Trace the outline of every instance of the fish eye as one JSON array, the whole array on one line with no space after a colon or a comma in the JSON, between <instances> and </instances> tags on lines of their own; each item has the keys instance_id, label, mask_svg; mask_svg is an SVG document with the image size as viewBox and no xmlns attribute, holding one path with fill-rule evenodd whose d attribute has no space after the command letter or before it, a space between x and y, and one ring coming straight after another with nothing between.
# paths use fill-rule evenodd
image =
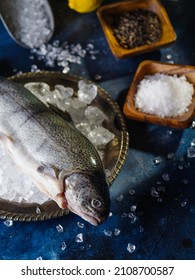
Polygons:
<instances>
[{"instance_id":1,"label":"fish eye","mask_svg":"<svg viewBox=\"0 0 195 280\"><path fill-rule=\"evenodd\" d=\"M101 201L97 199L93 199L91 202L91 205L95 208L100 208L102 205Z\"/></svg>"}]
</instances>

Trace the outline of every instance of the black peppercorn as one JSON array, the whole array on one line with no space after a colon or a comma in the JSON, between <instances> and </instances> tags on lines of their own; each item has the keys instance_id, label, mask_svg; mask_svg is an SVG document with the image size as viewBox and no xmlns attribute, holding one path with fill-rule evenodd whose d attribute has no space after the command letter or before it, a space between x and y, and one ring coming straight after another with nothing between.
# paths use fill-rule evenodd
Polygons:
<instances>
[{"instance_id":1,"label":"black peppercorn","mask_svg":"<svg viewBox=\"0 0 195 280\"><path fill-rule=\"evenodd\" d=\"M134 48L145 45L149 45L159 41L162 33L161 23L158 17L155 13L145 10L139 9L130 12L126 12L115 16L112 26L113 32L118 42L123 48L128 49Z\"/></svg>"}]
</instances>

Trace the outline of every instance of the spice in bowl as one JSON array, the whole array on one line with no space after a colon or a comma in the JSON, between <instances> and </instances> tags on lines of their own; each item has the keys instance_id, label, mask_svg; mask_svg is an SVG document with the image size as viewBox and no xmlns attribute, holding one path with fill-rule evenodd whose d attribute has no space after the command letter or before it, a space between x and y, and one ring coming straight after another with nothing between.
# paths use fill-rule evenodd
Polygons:
<instances>
[{"instance_id":1,"label":"spice in bowl","mask_svg":"<svg viewBox=\"0 0 195 280\"><path fill-rule=\"evenodd\" d=\"M193 84L189 83L184 75L180 76L174 75L173 76L165 74L157 73L157 74L145 76L141 81L138 86L137 92L135 96L135 107L140 111L150 114L165 118L165 117L172 118L180 116L188 111L188 107L191 103L194 92Z\"/></svg>"},{"instance_id":2,"label":"spice in bowl","mask_svg":"<svg viewBox=\"0 0 195 280\"><path fill-rule=\"evenodd\" d=\"M158 16L154 13L150 11L142 9L138 9L129 12L125 12L115 16L113 22L112 27L113 33L119 45L126 49L130 49L146 45L150 45L159 41L161 37L162 31L161 23Z\"/></svg>"}]
</instances>

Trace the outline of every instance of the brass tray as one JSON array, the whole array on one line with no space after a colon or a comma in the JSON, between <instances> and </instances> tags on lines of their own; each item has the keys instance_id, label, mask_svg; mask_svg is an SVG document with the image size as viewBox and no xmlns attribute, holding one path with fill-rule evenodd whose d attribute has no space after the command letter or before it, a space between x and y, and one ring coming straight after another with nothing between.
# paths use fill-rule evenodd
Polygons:
<instances>
[{"instance_id":1,"label":"brass tray","mask_svg":"<svg viewBox=\"0 0 195 280\"><path fill-rule=\"evenodd\" d=\"M106 122L104 122L104 127L108 128L111 132L115 134L115 138L107 145L105 157L103 163L106 169L110 169L111 174L108 179L110 186L119 173L124 163L127 154L129 138L124 119L118 106L112 99L101 87L98 86L98 93L96 98L91 104L99 107L104 113L108 117ZM48 201L42 204L32 203L18 203L9 201L4 199L0 199L0 218L5 219L11 219L17 221L39 221L59 217L70 213L67 209L63 210L58 207L56 203L52 201ZM80 77L56 72L36 72L32 73L25 73L11 77L8 79L24 84L30 82L44 82L50 85L51 88L57 84L61 84L67 87L71 87L75 90L79 89L77 85L79 80L86 80ZM35 213L38 206L42 213Z\"/></svg>"}]
</instances>

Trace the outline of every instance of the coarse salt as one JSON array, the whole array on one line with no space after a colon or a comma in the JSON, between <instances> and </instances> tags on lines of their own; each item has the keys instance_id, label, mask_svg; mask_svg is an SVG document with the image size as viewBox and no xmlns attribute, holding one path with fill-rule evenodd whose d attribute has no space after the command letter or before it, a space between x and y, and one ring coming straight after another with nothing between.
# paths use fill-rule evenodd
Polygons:
<instances>
[{"instance_id":1,"label":"coarse salt","mask_svg":"<svg viewBox=\"0 0 195 280\"><path fill-rule=\"evenodd\" d=\"M135 97L135 105L137 109L143 112L159 116L160 117L175 117L179 116L188 111L188 107L192 101L192 97L194 93L193 85L187 81L186 76L179 76L175 75L171 76L166 74L156 73L158 74L145 76L138 86L138 90Z\"/></svg>"}]
</instances>

